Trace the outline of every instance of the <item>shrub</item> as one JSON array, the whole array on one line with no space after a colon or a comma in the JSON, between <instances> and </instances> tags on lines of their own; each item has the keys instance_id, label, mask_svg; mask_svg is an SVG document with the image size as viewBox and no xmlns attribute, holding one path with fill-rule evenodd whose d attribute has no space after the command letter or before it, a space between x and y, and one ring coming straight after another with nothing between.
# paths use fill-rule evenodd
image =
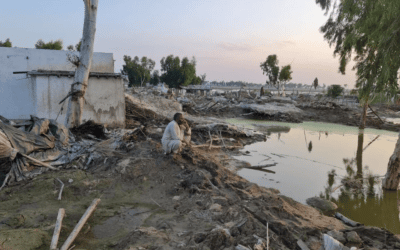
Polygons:
<instances>
[{"instance_id":1,"label":"shrub","mask_svg":"<svg viewBox=\"0 0 400 250\"><path fill-rule=\"evenodd\" d=\"M339 96L343 93L344 89L342 86L335 84L336 85L332 85L328 87L328 91L327 96L335 98Z\"/></svg>"}]
</instances>

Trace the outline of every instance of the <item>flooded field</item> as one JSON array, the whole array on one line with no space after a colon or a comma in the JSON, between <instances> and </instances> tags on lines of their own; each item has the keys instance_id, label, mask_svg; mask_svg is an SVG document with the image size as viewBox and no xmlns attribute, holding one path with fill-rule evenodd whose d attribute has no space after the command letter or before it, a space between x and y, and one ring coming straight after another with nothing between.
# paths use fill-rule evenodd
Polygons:
<instances>
[{"instance_id":1,"label":"flooded field","mask_svg":"<svg viewBox=\"0 0 400 250\"><path fill-rule=\"evenodd\" d=\"M247 161L253 166L267 165L262 171L249 169L240 169L239 174L243 177L262 186L279 189L282 194L305 204L308 197L319 196L330 199L337 204L341 213L358 222L368 225L386 228L394 233L400 234L400 228L398 202L398 193L394 191L390 192L381 190L381 181L386 172L389 158L393 152L398 137L398 133L381 130L367 129L361 134L357 128L333 124L307 122L300 124L243 120L232 119L227 121L240 125L248 126L273 125L286 126L285 130L275 129L268 137L267 141L253 144L245 147L242 151L246 154L235 158Z\"/></svg>"}]
</instances>

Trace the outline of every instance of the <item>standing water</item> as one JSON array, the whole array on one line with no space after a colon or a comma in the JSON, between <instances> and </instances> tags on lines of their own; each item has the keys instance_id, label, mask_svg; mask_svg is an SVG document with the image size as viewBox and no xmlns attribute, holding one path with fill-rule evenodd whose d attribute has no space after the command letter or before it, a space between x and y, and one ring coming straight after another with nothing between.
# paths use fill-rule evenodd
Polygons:
<instances>
[{"instance_id":1,"label":"standing water","mask_svg":"<svg viewBox=\"0 0 400 250\"><path fill-rule=\"evenodd\" d=\"M292 198L304 204L307 198L317 196L329 199L338 205L338 211L353 220L368 225L386 228L396 234L400 234L400 227L398 201L399 192L382 190L381 181L386 173L388 161L393 152L398 137L398 133L381 130L367 129L360 131L354 127L324 123L306 122L299 124L232 119L227 122L242 126L260 128L260 126L271 125L286 126L286 129L276 130L270 134L265 142L259 142L245 147L242 151L250 153L235 158L249 162L253 166L266 166L263 171L248 169L243 169L238 172L241 176L263 187L279 189L281 194Z\"/></svg>"}]
</instances>

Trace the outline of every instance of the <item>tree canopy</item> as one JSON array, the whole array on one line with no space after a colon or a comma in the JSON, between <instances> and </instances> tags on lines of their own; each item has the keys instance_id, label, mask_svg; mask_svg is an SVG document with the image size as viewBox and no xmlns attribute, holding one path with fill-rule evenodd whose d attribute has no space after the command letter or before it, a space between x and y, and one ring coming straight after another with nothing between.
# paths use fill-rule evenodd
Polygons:
<instances>
[{"instance_id":1,"label":"tree canopy","mask_svg":"<svg viewBox=\"0 0 400 250\"><path fill-rule=\"evenodd\" d=\"M190 60L186 57L184 57L181 62L179 56L170 55L162 58L160 62L161 66L162 75L160 77L161 82L165 83L170 87L174 88L182 86L186 86L192 84L196 85L202 83L205 79L205 74L201 77L196 75L196 61L194 57Z\"/></svg>"},{"instance_id":2,"label":"tree canopy","mask_svg":"<svg viewBox=\"0 0 400 250\"><path fill-rule=\"evenodd\" d=\"M75 46L75 47L72 45L70 45L66 48L70 51L78 51L80 52L81 45L82 43L82 39L80 39L80 40Z\"/></svg>"},{"instance_id":3,"label":"tree canopy","mask_svg":"<svg viewBox=\"0 0 400 250\"><path fill-rule=\"evenodd\" d=\"M36 42L35 47L37 49L41 49L58 50L62 50L63 48L63 41L61 39L54 41L52 40L46 43L41 39L40 39Z\"/></svg>"},{"instance_id":4,"label":"tree canopy","mask_svg":"<svg viewBox=\"0 0 400 250\"><path fill-rule=\"evenodd\" d=\"M152 74L151 75L150 84L155 85L159 84L160 82L160 75L158 70L154 70Z\"/></svg>"},{"instance_id":5,"label":"tree canopy","mask_svg":"<svg viewBox=\"0 0 400 250\"><path fill-rule=\"evenodd\" d=\"M12 43L8 37L5 42L0 41L0 47L12 47Z\"/></svg>"},{"instance_id":6,"label":"tree canopy","mask_svg":"<svg viewBox=\"0 0 400 250\"><path fill-rule=\"evenodd\" d=\"M384 92L387 94L393 94L397 92L398 88L398 71L400 67L400 28L400 15L398 14L400 9L400 1L394 0L339 0L334 2L331 0L315 0L327 14L331 12L327 21L320 29L331 46L335 46L334 55L339 55L339 72L345 74L347 64L353 58L356 63L357 77L356 86L359 90L360 98L366 99L372 93Z\"/></svg>"},{"instance_id":7,"label":"tree canopy","mask_svg":"<svg viewBox=\"0 0 400 250\"><path fill-rule=\"evenodd\" d=\"M290 64L282 67L280 71L279 68L278 64L279 62L276 55L274 54L268 56L265 62L261 62L260 65L261 70L262 68L263 74L267 74L269 81L266 82L268 83L277 86L279 92L280 88L280 84L283 83L283 84L291 80L292 79L291 74L293 73L291 70L291 66Z\"/></svg>"},{"instance_id":8,"label":"tree canopy","mask_svg":"<svg viewBox=\"0 0 400 250\"><path fill-rule=\"evenodd\" d=\"M313 82L313 85L312 85L314 88L315 90L318 86L318 78L316 77Z\"/></svg>"},{"instance_id":9,"label":"tree canopy","mask_svg":"<svg viewBox=\"0 0 400 250\"><path fill-rule=\"evenodd\" d=\"M125 63L123 66L123 73L127 74L129 79L129 84L130 86L134 85L138 85L142 86L145 82L146 83L150 82L151 78L151 73L155 66L155 62L151 59L146 57L145 56L140 59L136 55L133 60L130 56L124 55L123 59Z\"/></svg>"},{"instance_id":10,"label":"tree canopy","mask_svg":"<svg viewBox=\"0 0 400 250\"><path fill-rule=\"evenodd\" d=\"M335 98L339 96L343 93L344 89L342 86L335 84L334 85L330 85L327 90L327 96Z\"/></svg>"},{"instance_id":11,"label":"tree canopy","mask_svg":"<svg viewBox=\"0 0 400 250\"><path fill-rule=\"evenodd\" d=\"M277 84L279 72L278 60L276 55L269 55L266 60L266 61L261 63L260 66L263 71L263 74L267 75L270 84L275 85Z\"/></svg>"}]
</instances>

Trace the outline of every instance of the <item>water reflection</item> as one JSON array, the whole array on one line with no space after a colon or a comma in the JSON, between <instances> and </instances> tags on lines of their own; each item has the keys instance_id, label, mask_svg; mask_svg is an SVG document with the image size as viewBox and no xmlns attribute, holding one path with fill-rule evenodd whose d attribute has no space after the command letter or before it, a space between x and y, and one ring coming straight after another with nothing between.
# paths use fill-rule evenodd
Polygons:
<instances>
[{"instance_id":1,"label":"water reflection","mask_svg":"<svg viewBox=\"0 0 400 250\"><path fill-rule=\"evenodd\" d=\"M307 141L306 132L304 129L304 133L305 143L306 147L309 153L311 153L313 145L312 146L312 141L308 142ZM319 138L320 140L320 135ZM320 131L319 133L321 133Z\"/></svg>"},{"instance_id":2,"label":"water reflection","mask_svg":"<svg viewBox=\"0 0 400 250\"><path fill-rule=\"evenodd\" d=\"M364 139L364 131L360 130L358 136L358 141L356 154L355 158L350 159L344 158L343 161L346 172L345 176L337 176L335 168L328 172L327 184L320 196L336 203L340 212L353 220L363 224L376 226L385 228L395 233L400 233L399 208L398 192L394 191L381 190L381 180L379 176L373 174L367 165L363 167L363 154L370 145L377 140L378 136L373 139L365 148L363 147ZM338 190L339 194L333 195Z\"/></svg>"},{"instance_id":3,"label":"water reflection","mask_svg":"<svg viewBox=\"0 0 400 250\"><path fill-rule=\"evenodd\" d=\"M253 166L257 166L274 172L261 172L256 169L243 169L238 172L241 176L261 186L279 189L282 194L290 197L304 204L308 198L320 195L327 197L337 203L340 208L340 212L354 220L367 225L385 227L394 232L400 234L400 228L398 220L399 214L397 210L397 192L383 192L381 188L380 179L373 176L378 175L382 177L386 172L388 161L392 153L398 138L398 133L381 130L365 129L364 133L359 134L357 128L335 124L313 123L291 124L259 121L256 127L270 131L274 127L291 127L289 132L280 130L270 134L267 141L248 145L242 150L252 153L235 157L239 160L247 161ZM254 124L254 121L243 120L242 124ZM308 151L311 140L312 149ZM266 166L273 163L273 166Z\"/></svg>"}]
</instances>

